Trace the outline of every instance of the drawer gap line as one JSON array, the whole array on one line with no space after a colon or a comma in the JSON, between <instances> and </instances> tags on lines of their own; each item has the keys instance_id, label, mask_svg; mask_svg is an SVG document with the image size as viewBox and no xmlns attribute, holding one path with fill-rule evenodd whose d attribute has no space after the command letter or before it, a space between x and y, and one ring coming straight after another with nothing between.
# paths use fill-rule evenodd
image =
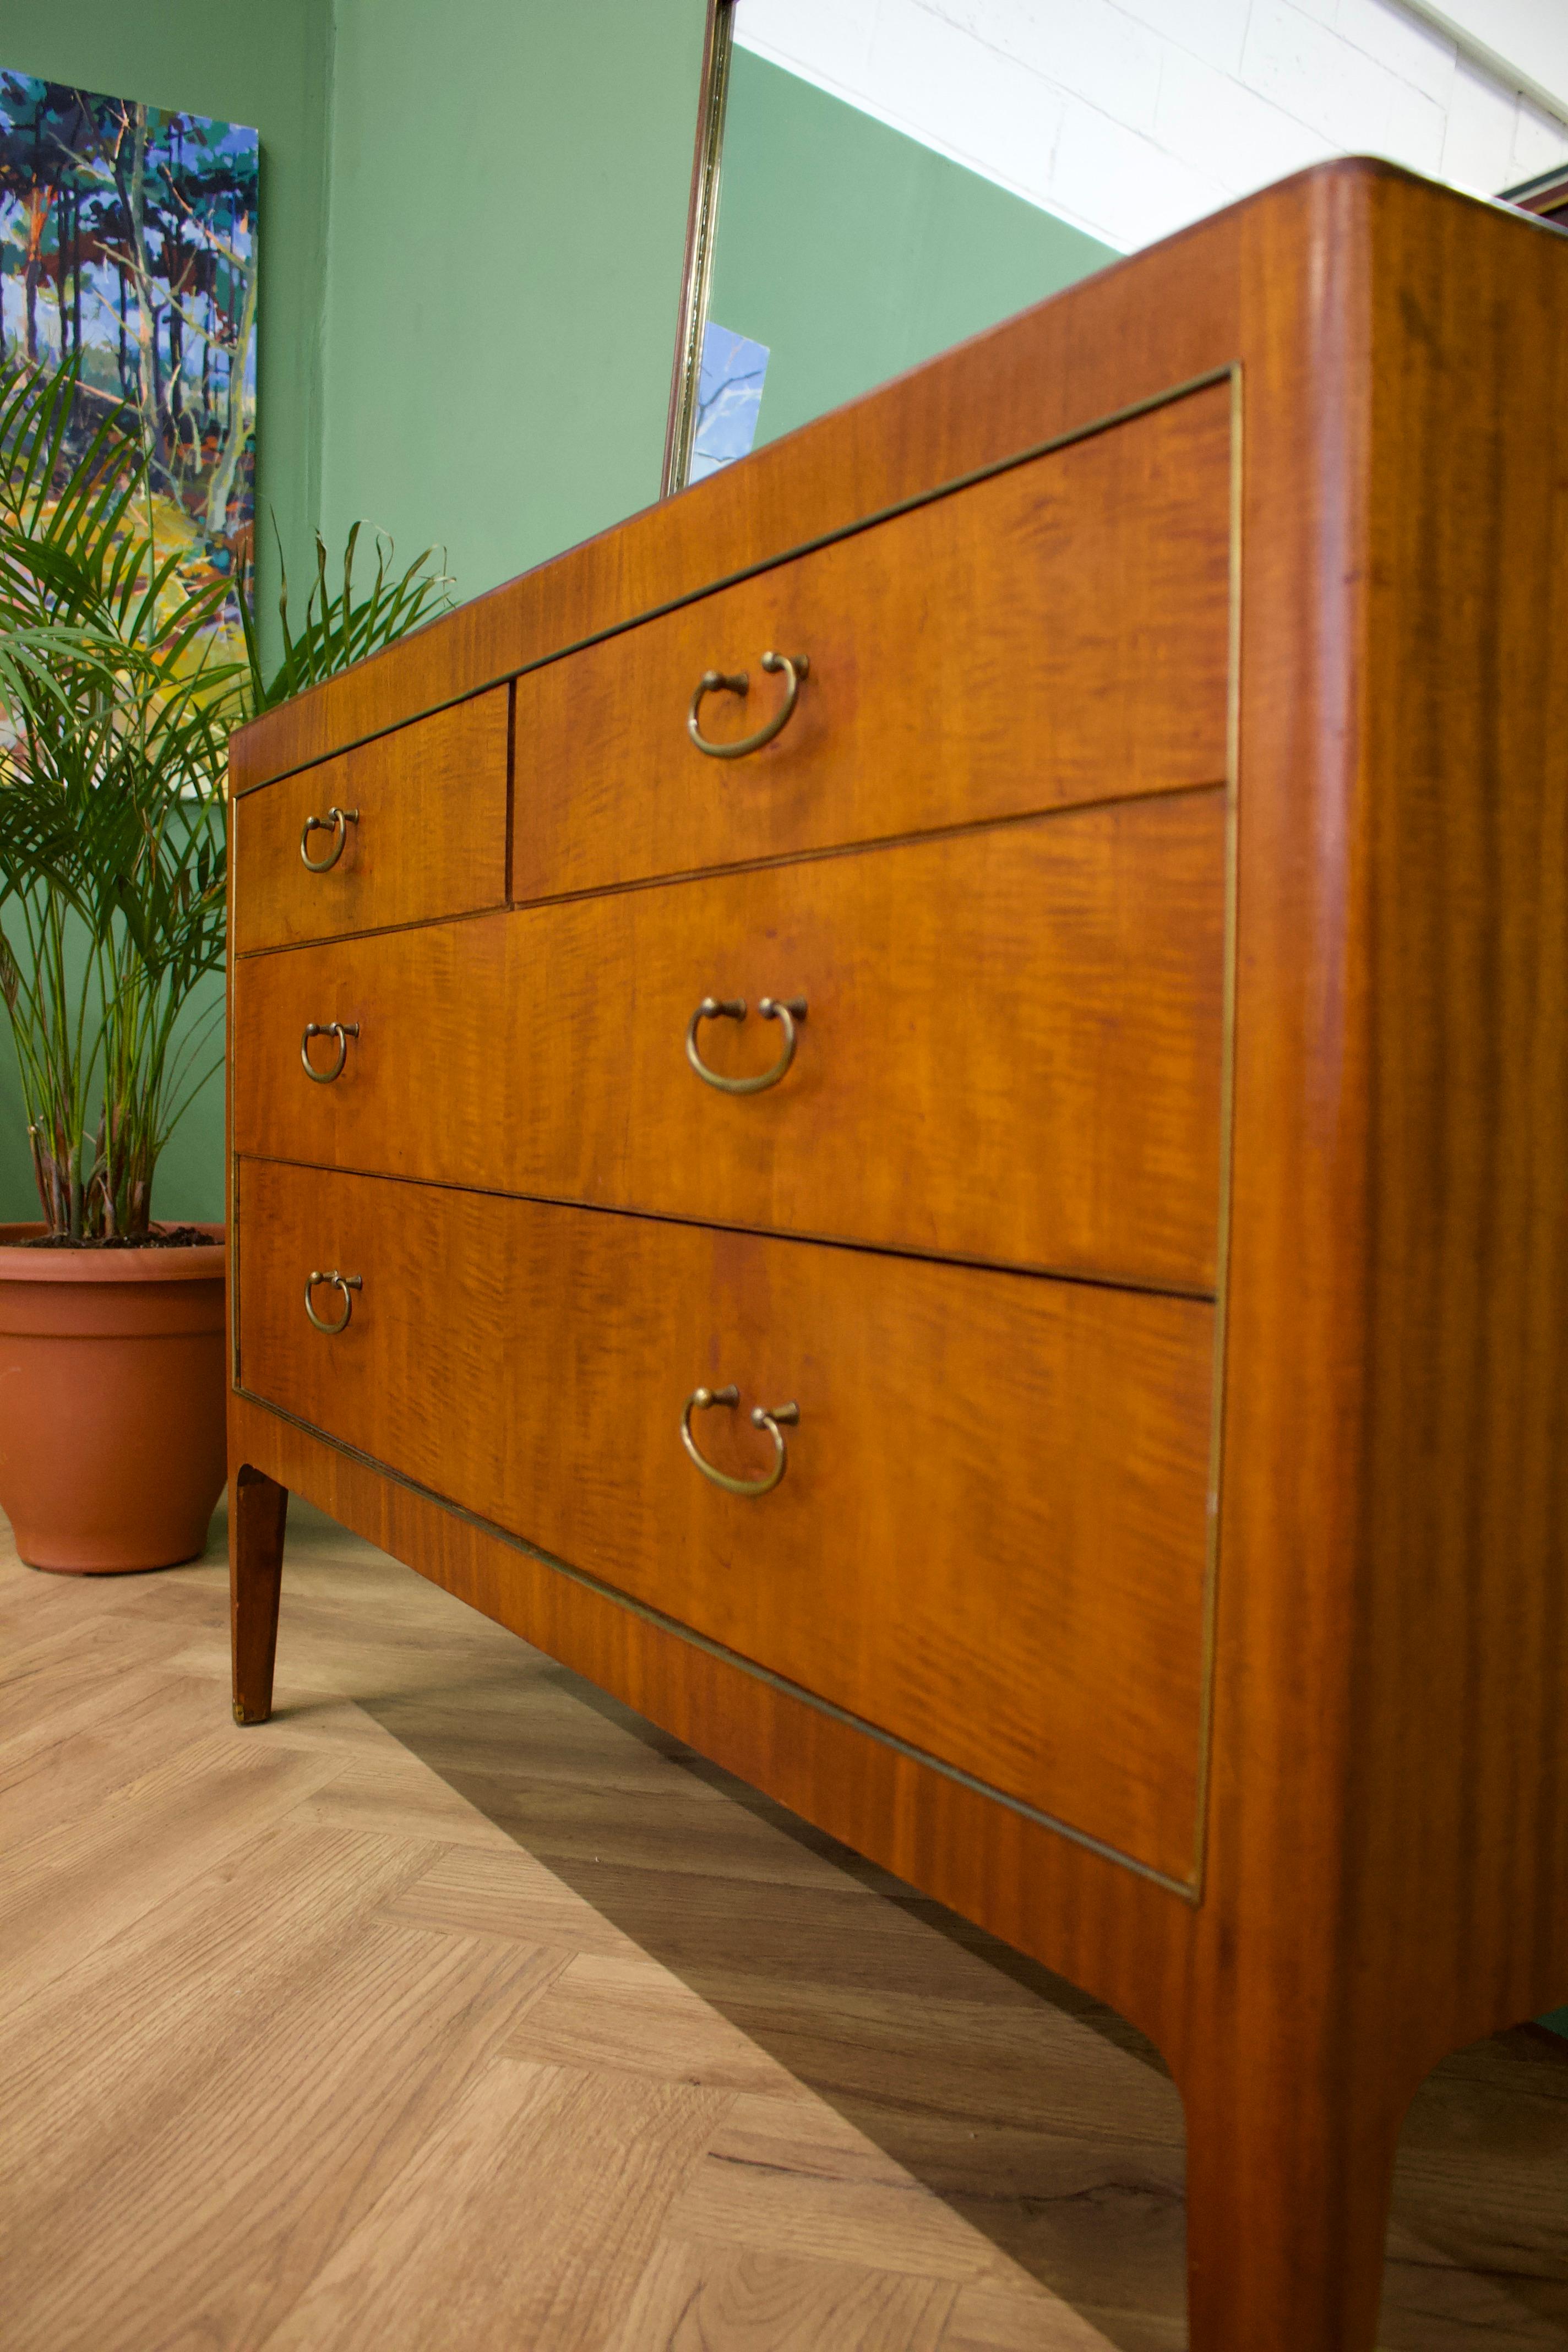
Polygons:
<instances>
[{"instance_id":1,"label":"drawer gap line","mask_svg":"<svg viewBox=\"0 0 1568 2352\"><path fill-rule=\"evenodd\" d=\"M541 896L491 901L483 906L237 950L234 960L245 961L359 940L650 890L725 879L731 877L886 852L985 833L1151 805L1163 805L1228 791L1227 779L1220 776L1197 782L1068 802L1024 812L1011 811L905 833L824 845L716 866L680 869Z\"/></svg>"},{"instance_id":2,"label":"drawer gap line","mask_svg":"<svg viewBox=\"0 0 1568 2352\"><path fill-rule=\"evenodd\" d=\"M572 1196L518 1192L445 1179L410 1176L383 1170L295 1159L274 1153L249 1152L237 1156L240 1164L299 1168L323 1173L487 1199L510 1200L696 1230L745 1234L763 1241L833 1249L927 1265L960 1266L986 1273L1111 1293L1165 1298L1212 1307L1218 1304L1218 1293L1213 1289L1061 1269L878 1241L864 1241L812 1231L802 1232L663 1211L587 1202Z\"/></svg>"},{"instance_id":3,"label":"drawer gap line","mask_svg":"<svg viewBox=\"0 0 1568 2352\"><path fill-rule=\"evenodd\" d=\"M241 787L233 796L242 797L361 748L546 667L765 573L1032 462L1089 440L1238 375L1240 360L1231 360L1158 393L995 460L768 556L517 666L394 722Z\"/></svg>"}]
</instances>

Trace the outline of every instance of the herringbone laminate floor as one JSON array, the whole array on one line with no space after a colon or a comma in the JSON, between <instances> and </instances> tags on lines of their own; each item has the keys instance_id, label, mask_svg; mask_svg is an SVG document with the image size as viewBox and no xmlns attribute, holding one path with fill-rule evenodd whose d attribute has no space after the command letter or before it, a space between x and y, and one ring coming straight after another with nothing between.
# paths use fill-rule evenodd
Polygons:
<instances>
[{"instance_id":1,"label":"herringbone laminate floor","mask_svg":"<svg viewBox=\"0 0 1568 2352\"><path fill-rule=\"evenodd\" d=\"M296 1504L286 1573L276 1719L247 1732L229 1722L222 1518L205 1563L155 1577L68 1580L26 1570L0 1534L0 2334L8 2352L1158 2352L1184 2343L1181 2107L1152 2051L1114 2016L755 1796L447 1597ZM1402 2151L1382 2338L1401 2352L1537 2352L1568 2346L1568 2045L1523 2029L1450 2061L1417 2100Z\"/></svg>"}]
</instances>

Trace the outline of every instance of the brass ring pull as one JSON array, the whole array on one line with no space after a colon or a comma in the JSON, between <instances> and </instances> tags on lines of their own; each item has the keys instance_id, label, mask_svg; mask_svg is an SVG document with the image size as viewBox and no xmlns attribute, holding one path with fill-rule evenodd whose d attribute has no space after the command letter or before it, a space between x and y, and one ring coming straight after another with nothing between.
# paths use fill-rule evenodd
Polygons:
<instances>
[{"instance_id":1,"label":"brass ring pull","mask_svg":"<svg viewBox=\"0 0 1568 2352\"><path fill-rule=\"evenodd\" d=\"M325 816L312 815L307 818L300 836L300 857L307 869L313 873L324 873L331 869L340 859L346 843L348 824L358 824L359 810L342 810L334 805L329 808ZM330 830L333 835L332 845L324 858L315 859L310 854L310 836L314 830Z\"/></svg>"},{"instance_id":2,"label":"brass ring pull","mask_svg":"<svg viewBox=\"0 0 1568 2352\"><path fill-rule=\"evenodd\" d=\"M797 1024L805 1020L808 1006L804 996L784 1001L765 996L759 1001L758 1011L764 1019L777 1019L783 1025L784 1044L777 1061L770 1069L757 1076L736 1078L721 1076L704 1064L696 1043L700 1022L718 1017L744 1020L748 1009L746 1000L719 1000L705 996L691 1017L686 1035L686 1053L692 1067L706 1083L716 1089L736 1095L751 1095L775 1086L791 1067L797 1041Z\"/></svg>"},{"instance_id":3,"label":"brass ring pull","mask_svg":"<svg viewBox=\"0 0 1568 2352\"><path fill-rule=\"evenodd\" d=\"M728 675L713 671L706 671L699 683L689 707L688 727L692 740L699 750L709 756L728 760L741 758L761 749L780 733L795 711L802 681L809 675L809 658L804 655L793 657L770 650L762 655L762 667L770 673L782 671L787 679L784 698L773 717L753 734L732 742L715 742L705 738L700 731L700 712L703 698L708 693L722 690L745 698L750 688L748 672Z\"/></svg>"},{"instance_id":4,"label":"brass ring pull","mask_svg":"<svg viewBox=\"0 0 1568 2352\"><path fill-rule=\"evenodd\" d=\"M345 1276L336 1270L327 1272L312 1271L307 1280L304 1294L306 1312L310 1322L318 1330L329 1336L334 1336L343 1331L351 1320L353 1309L353 1293L363 1289L363 1278L359 1276ZM333 1286L342 1294L343 1313L337 1322L325 1321L314 1309L312 1293L316 1286Z\"/></svg>"},{"instance_id":5,"label":"brass ring pull","mask_svg":"<svg viewBox=\"0 0 1568 2352\"><path fill-rule=\"evenodd\" d=\"M750 1416L752 1425L768 1433L774 1447L773 1467L759 1480L738 1479L718 1469L702 1456L690 1432L691 1412L719 1405L732 1408L739 1403L739 1388L731 1385L715 1391L700 1386L690 1394L683 1410L680 1428L681 1441L691 1461L706 1478L727 1492L745 1497L758 1497L770 1492L779 1485L787 1466L787 1448L781 1425L798 1425L799 1407L794 1401L774 1409L753 1408Z\"/></svg>"},{"instance_id":6,"label":"brass ring pull","mask_svg":"<svg viewBox=\"0 0 1568 2352\"><path fill-rule=\"evenodd\" d=\"M327 1024L308 1024L303 1032L301 1048L301 1061L307 1076L316 1083L330 1084L341 1076L345 1066L348 1038L359 1038L360 1029L358 1023L346 1024L333 1022ZM325 1069L318 1068L312 1062L310 1052L310 1041L319 1036L329 1036L336 1040L336 1057L331 1066Z\"/></svg>"}]
</instances>

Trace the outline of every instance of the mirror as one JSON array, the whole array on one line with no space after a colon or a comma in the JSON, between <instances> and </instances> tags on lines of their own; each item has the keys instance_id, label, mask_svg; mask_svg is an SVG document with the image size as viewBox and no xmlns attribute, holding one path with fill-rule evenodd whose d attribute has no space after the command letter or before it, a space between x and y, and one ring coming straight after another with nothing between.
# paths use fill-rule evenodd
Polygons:
<instances>
[{"instance_id":1,"label":"mirror","mask_svg":"<svg viewBox=\"0 0 1568 2352\"><path fill-rule=\"evenodd\" d=\"M994 138L993 177L902 125L921 117L906 85L921 62L899 43L880 69L872 44L857 61L854 100L827 87L825 70L802 71L780 38L798 35L798 0L711 0L689 232L687 278L666 452L665 491L670 493L1108 264L1118 251L1005 184L1004 123L978 125L978 144ZM853 34L857 9L846 0L838 22Z\"/></svg>"},{"instance_id":2,"label":"mirror","mask_svg":"<svg viewBox=\"0 0 1568 2352\"><path fill-rule=\"evenodd\" d=\"M1169 0L710 0L702 119L664 486L672 490L1224 205L1332 154L1373 152L1420 173L1482 194L1507 188L1514 200L1567 224L1568 87L1516 7L1510 64L1489 46L1498 8L1425 0L1334 0L1334 6L1193 5Z\"/></svg>"}]
</instances>

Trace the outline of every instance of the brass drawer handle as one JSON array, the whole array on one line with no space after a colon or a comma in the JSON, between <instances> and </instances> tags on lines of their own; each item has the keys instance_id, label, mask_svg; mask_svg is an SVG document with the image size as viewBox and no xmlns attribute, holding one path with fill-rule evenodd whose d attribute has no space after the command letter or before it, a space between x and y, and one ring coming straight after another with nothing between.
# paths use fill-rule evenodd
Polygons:
<instances>
[{"instance_id":1,"label":"brass drawer handle","mask_svg":"<svg viewBox=\"0 0 1568 2352\"><path fill-rule=\"evenodd\" d=\"M310 1322L318 1330L329 1336L334 1336L343 1331L351 1320L353 1309L353 1292L363 1290L363 1278L359 1276L344 1276L335 1269L327 1272L312 1271L307 1280L304 1294L306 1312ZM316 1286L334 1286L342 1295L343 1313L337 1322L328 1322L319 1316L314 1309L312 1293Z\"/></svg>"},{"instance_id":2,"label":"brass drawer handle","mask_svg":"<svg viewBox=\"0 0 1568 2352\"><path fill-rule=\"evenodd\" d=\"M689 705L688 730L696 747L707 755L726 760L741 758L759 750L779 734L795 711L801 684L809 673L809 658L804 655L793 658L769 649L762 655L762 667L770 673L783 671L787 680L784 699L772 719L752 735L732 742L714 742L702 736L700 724L700 705L707 693L722 690L745 698L750 688L748 672L728 675L708 670L700 679Z\"/></svg>"},{"instance_id":3,"label":"brass drawer handle","mask_svg":"<svg viewBox=\"0 0 1568 2352\"><path fill-rule=\"evenodd\" d=\"M798 1405L793 1402L773 1409L753 1408L750 1416L753 1425L769 1433L775 1451L773 1469L759 1480L741 1480L723 1473L706 1460L700 1453L690 1432L691 1412L719 1405L732 1408L739 1403L739 1388L731 1385L715 1391L700 1386L690 1394L683 1410L680 1433L683 1444L693 1464L706 1478L727 1492L742 1496L757 1497L767 1494L779 1485L787 1465L787 1450L781 1424L797 1425L800 1418Z\"/></svg>"},{"instance_id":4,"label":"brass drawer handle","mask_svg":"<svg viewBox=\"0 0 1568 2352\"><path fill-rule=\"evenodd\" d=\"M304 1029L301 1045L301 1061L307 1076L317 1083L330 1084L341 1076L345 1066L348 1038L359 1038L360 1027L357 1023L346 1024L333 1022L327 1024L309 1024ZM331 1066L325 1069L318 1068L312 1062L310 1052L310 1041L319 1036L329 1036L336 1040L336 1057Z\"/></svg>"},{"instance_id":5,"label":"brass drawer handle","mask_svg":"<svg viewBox=\"0 0 1568 2352\"><path fill-rule=\"evenodd\" d=\"M696 1043L700 1022L718 1017L743 1020L748 1011L746 999L719 1000L705 996L692 1015L686 1034L686 1055L699 1076L715 1089L740 1096L761 1092L779 1083L792 1065L797 1040L797 1024L805 1020L808 1006L804 997L779 1001L764 995L759 1002L758 1010L764 1019L777 1019L783 1024L784 1043L779 1057L773 1066L758 1076L737 1078L721 1076L704 1064Z\"/></svg>"},{"instance_id":6,"label":"brass drawer handle","mask_svg":"<svg viewBox=\"0 0 1568 2352\"><path fill-rule=\"evenodd\" d=\"M300 837L300 857L307 869L313 873L325 873L334 866L342 856L347 838L347 825L359 823L359 811L340 809L334 805L329 808L325 816L312 815L307 818ZM328 854L321 859L313 858L310 853L310 836L314 830L330 830L334 837Z\"/></svg>"}]
</instances>

